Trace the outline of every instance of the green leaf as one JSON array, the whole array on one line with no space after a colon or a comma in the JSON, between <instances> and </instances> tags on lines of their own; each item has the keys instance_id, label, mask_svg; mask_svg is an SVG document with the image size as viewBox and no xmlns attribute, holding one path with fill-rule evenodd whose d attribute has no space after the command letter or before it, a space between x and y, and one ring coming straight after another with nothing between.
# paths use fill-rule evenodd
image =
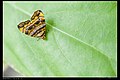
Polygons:
<instances>
[{"instance_id":1,"label":"green leaf","mask_svg":"<svg viewBox=\"0 0 120 80\"><path fill-rule=\"evenodd\" d=\"M113 76L117 76L117 59L116 54L117 56L116 47L116 12L117 4L114 0L114 2L70 2L65 1L67 2L5 2L3 3L4 9L3 8L4 16L4 21L3 25L4 29L4 58L6 62L14 68L20 73L25 76L107 76L105 77ZM46 21L47 27L46 25L47 31L46 35L47 39L45 40L40 39L38 42L36 38L31 37L20 32L17 26L20 22L30 19L34 11L39 10L39 9L43 11Z\"/></svg>"}]
</instances>

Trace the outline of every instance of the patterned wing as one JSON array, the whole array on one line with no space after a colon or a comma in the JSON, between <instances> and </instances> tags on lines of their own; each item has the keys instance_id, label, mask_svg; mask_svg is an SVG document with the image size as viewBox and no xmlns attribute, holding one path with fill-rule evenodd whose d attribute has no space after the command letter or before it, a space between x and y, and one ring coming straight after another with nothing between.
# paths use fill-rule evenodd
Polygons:
<instances>
[{"instance_id":1,"label":"patterned wing","mask_svg":"<svg viewBox=\"0 0 120 80\"><path fill-rule=\"evenodd\" d=\"M45 19L43 14L41 10L36 10L38 11L35 11L31 18L31 21L29 20L22 22L18 25L18 27L21 32L27 34L25 35L30 35L31 37L35 37L45 39L45 35L46 29Z\"/></svg>"}]
</instances>

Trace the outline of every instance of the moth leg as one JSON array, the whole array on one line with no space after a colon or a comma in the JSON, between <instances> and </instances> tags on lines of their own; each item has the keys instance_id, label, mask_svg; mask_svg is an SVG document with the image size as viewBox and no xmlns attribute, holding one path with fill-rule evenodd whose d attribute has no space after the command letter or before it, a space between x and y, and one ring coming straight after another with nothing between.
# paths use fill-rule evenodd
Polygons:
<instances>
[{"instance_id":1,"label":"moth leg","mask_svg":"<svg viewBox=\"0 0 120 80\"><path fill-rule=\"evenodd\" d=\"M41 39L39 37L37 41Z\"/></svg>"}]
</instances>

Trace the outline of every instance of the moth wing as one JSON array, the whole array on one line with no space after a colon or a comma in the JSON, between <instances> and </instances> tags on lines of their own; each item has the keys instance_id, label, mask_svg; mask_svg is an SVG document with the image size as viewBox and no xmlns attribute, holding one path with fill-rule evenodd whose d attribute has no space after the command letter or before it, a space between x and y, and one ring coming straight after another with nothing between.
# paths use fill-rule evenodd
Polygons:
<instances>
[{"instance_id":1,"label":"moth wing","mask_svg":"<svg viewBox=\"0 0 120 80\"><path fill-rule=\"evenodd\" d=\"M38 10L34 12L31 18L32 21L35 17L40 17L38 16L43 15L43 12L40 10Z\"/></svg>"}]
</instances>

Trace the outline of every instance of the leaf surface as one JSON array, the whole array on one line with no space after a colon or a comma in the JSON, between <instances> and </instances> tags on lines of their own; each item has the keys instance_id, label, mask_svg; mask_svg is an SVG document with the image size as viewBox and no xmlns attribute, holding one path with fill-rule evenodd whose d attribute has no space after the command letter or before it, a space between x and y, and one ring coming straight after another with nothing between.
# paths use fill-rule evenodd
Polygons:
<instances>
[{"instance_id":1,"label":"leaf surface","mask_svg":"<svg viewBox=\"0 0 120 80\"><path fill-rule=\"evenodd\" d=\"M3 3L4 7L4 24L4 55L5 61L17 70L17 71L26 76L116 76L117 67L116 52L116 6L117 6L116 2L5 2ZM38 42L36 38L31 37L20 32L17 26L20 22L30 19L34 11L39 10L39 9L43 11L46 21L47 27L46 25L47 31L46 35L47 39L45 40L40 39Z\"/></svg>"}]
</instances>

